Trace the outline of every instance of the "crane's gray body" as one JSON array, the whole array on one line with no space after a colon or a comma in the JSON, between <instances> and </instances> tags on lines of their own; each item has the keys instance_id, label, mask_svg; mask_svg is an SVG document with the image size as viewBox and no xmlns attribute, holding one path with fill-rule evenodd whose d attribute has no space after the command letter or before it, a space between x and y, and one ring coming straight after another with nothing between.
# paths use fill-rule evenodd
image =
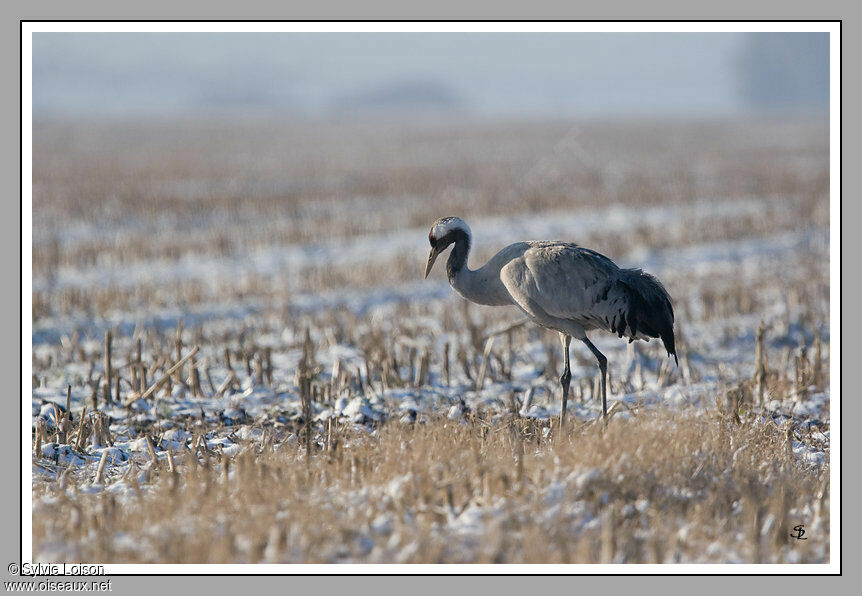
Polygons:
<instances>
[{"instance_id":1,"label":"crane's gray body","mask_svg":"<svg viewBox=\"0 0 862 596\"><path fill-rule=\"evenodd\" d=\"M539 324L583 340L588 330L598 329L614 333L624 338L648 340L652 337L662 337L670 353L674 353L672 332L673 314L667 293L656 279L638 269L622 269L605 256L572 243L556 241L527 241L509 245L500 251L482 267L474 271L465 266L455 269L450 277L451 286L466 299L482 305L515 305Z\"/></svg>"}]
</instances>

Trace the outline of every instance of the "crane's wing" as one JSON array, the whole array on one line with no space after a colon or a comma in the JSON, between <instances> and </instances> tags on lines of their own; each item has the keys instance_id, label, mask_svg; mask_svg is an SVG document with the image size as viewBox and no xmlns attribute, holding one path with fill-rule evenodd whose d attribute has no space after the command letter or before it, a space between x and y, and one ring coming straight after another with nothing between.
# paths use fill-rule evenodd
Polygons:
<instances>
[{"instance_id":1,"label":"crane's wing","mask_svg":"<svg viewBox=\"0 0 862 596\"><path fill-rule=\"evenodd\" d=\"M599 253L570 243L556 242L535 242L517 259L508 264L501 273L501 280L516 301L531 304L553 317L575 321L586 329L599 328L633 339L648 339L652 337L661 337L669 354L675 354L673 327L674 316L670 298L658 279L638 269L621 269L609 259Z\"/></svg>"},{"instance_id":2,"label":"crane's wing","mask_svg":"<svg viewBox=\"0 0 862 596\"><path fill-rule=\"evenodd\" d=\"M617 277L619 269L611 260L597 253L570 243L543 243L536 243L523 253L521 266L524 270L524 281L520 284L534 302L551 316L587 323L587 327L606 327L603 318L607 313L605 306L620 298L610 295L609 283ZM609 295L604 295L607 287ZM590 323L595 318L597 323ZM597 324L600 316L601 323Z\"/></svg>"}]
</instances>

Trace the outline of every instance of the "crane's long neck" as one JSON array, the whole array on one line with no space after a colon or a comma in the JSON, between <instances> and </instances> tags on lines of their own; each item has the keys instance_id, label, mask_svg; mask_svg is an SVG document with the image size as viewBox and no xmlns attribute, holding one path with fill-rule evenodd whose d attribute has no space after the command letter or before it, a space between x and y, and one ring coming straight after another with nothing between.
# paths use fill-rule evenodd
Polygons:
<instances>
[{"instance_id":1,"label":"crane's long neck","mask_svg":"<svg viewBox=\"0 0 862 596\"><path fill-rule=\"evenodd\" d=\"M447 263L447 272L450 285L463 297L475 303L486 305L503 305L512 304L511 299L500 280L499 269L490 263L477 270L470 270L467 263L471 245L471 237L466 233L459 230Z\"/></svg>"},{"instance_id":2,"label":"crane's long neck","mask_svg":"<svg viewBox=\"0 0 862 596\"><path fill-rule=\"evenodd\" d=\"M455 234L455 241L447 262L447 274L451 285L456 286L456 279L462 279L472 273L467 266L467 261L471 246L471 236L462 230L457 230Z\"/></svg>"}]
</instances>

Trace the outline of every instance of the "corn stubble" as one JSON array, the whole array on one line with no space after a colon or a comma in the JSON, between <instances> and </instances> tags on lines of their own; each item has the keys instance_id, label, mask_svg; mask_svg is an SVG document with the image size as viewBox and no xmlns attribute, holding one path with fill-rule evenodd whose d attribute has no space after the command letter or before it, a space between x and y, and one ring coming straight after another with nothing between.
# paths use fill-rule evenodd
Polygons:
<instances>
[{"instance_id":1,"label":"corn stubble","mask_svg":"<svg viewBox=\"0 0 862 596\"><path fill-rule=\"evenodd\" d=\"M196 563L240 562L565 563L625 562L630 563L717 562L715 552L734 552L737 562L777 562L810 560L829 545L828 466L816 472L795 458L787 445L795 431L751 416L737 422L732 415L691 410L663 411L624 420L614 418L604 432L598 424L547 433L543 423L512 416L494 423L473 416L467 423L440 419L409 425L386 424L370 435L344 427L316 438L308 458L305 442L248 442L233 460L210 452L172 453L169 465L153 466L146 491L131 476L123 493L79 494L75 488L61 492L34 515L34 540L44 548L54 542L76 544L74 559L90 561ZM790 536L792 528L804 522L810 539L801 543Z\"/></svg>"},{"instance_id":2,"label":"corn stubble","mask_svg":"<svg viewBox=\"0 0 862 596\"><path fill-rule=\"evenodd\" d=\"M380 317L336 304L300 309L293 300L415 283L421 275L425 246L415 255L386 252L362 262L306 262L220 273L221 260L243 262L260 249L378 235L426 224L450 212L471 219L529 214L668 206L671 211L736 197L752 197L759 209L692 213L674 227L643 220L594 229L573 240L607 254L640 262L636 250L677 252L711 243L742 243L828 229L828 137L818 122L778 125L660 125L476 125L463 129L361 129L214 125L205 131L129 125L139 142L115 153L115 129L52 124L34 127L33 324L49 338L33 354L33 393L62 388L53 399L67 408L34 418L34 475L33 545L41 558L99 562L232 563L377 562L381 563L822 562L829 559L829 456L816 463L797 454L828 436L829 420L795 415L816 399L829 401L829 249L810 242L753 272L735 267L666 266L659 272L675 298L681 356L679 369L662 362L655 344L614 345L608 352L610 399L629 394L605 429L575 416L564 430L525 412L559 403L559 341L502 310L405 298ZM202 402L239 396L248 387L265 389L286 403L261 418L226 422L211 412L175 417L139 415L136 405L170 404L174 394ZM437 408L357 424L343 417L315 418L342 397L385 395L390 400L437 396ZM146 448L118 467L105 452L87 466L61 465L41 454L63 443L80 454L143 436ZM206 441L239 425L261 431L230 456ZM494 390L494 403L445 418L451 396ZM587 409L597 393L590 373L573 378L571 402ZM164 279L147 272L184 259L213 268ZM666 391L689 396L707 394L694 407L641 400ZM322 354L341 345L357 350L365 370L338 358L324 367ZM148 313L204 312L188 327L168 316L166 325ZM91 276L103 264L145 273L122 278ZM164 448L163 434L173 428L191 433L179 449ZM250 306L239 320L217 314L225 307ZM572 361L592 372L594 363L573 349ZM489 251L517 238L498 238L481 243ZM140 325L103 329L117 317ZM807 541L790 535L802 523ZM125 410L120 423L106 412Z\"/></svg>"}]
</instances>

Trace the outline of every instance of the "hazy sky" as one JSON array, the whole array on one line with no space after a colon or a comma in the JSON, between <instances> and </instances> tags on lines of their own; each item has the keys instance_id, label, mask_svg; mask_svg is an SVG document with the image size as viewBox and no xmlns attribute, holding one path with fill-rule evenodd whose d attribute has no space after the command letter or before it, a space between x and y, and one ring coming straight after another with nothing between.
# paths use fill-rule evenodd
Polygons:
<instances>
[{"instance_id":1,"label":"hazy sky","mask_svg":"<svg viewBox=\"0 0 862 596\"><path fill-rule=\"evenodd\" d=\"M703 115L735 113L746 107L740 74L740 65L751 58L751 39L740 33L617 33L509 34L497 33L361 34L282 33L242 34L187 33L183 34L39 33L33 35L33 105L35 114L135 116L215 111L274 111L287 114L322 114L360 109L390 111L431 110L492 116L519 115ZM783 51L812 53L799 44L807 34L788 38ZM828 68L818 54L808 69Z\"/></svg>"}]
</instances>

